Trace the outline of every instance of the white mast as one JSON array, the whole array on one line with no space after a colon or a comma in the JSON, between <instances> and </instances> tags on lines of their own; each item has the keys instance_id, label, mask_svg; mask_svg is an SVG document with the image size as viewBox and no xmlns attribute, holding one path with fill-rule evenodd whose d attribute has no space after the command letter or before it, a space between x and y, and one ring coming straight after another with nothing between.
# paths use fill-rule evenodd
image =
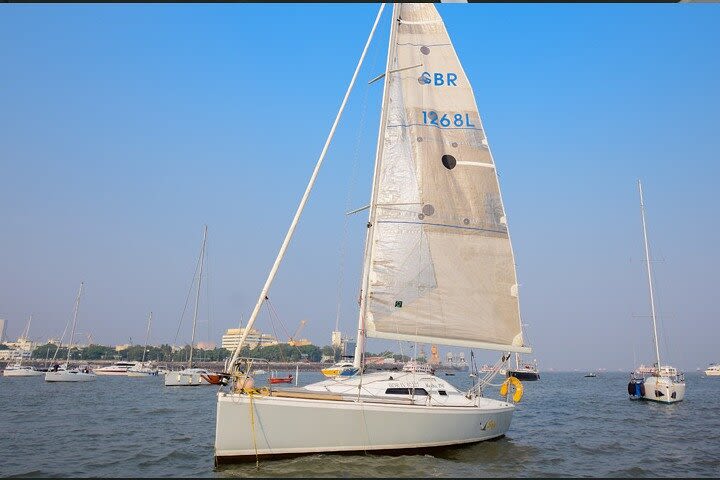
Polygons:
<instances>
[{"instance_id":1,"label":"white mast","mask_svg":"<svg viewBox=\"0 0 720 480\"><path fill-rule=\"evenodd\" d=\"M649 250L646 225L642 186L640 180L638 180L638 184L640 199L640 205L642 221L645 253L648 278L650 299L653 328L653 335L658 371L659 373L660 365L661 367L658 341L656 321L656 313L654 299L654 295L650 262Z\"/></svg>"},{"instance_id":2,"label":"white mast","mask_svg":"<svg viewBox=\"0 0 720 480\"><path fill-rule=\"evenodd\" d=\"M66 363L66 368L69 368L70 354L74 339L74 335L76 327L77 316L79 308L79 304L84 282L81 282L75 304L71 334L68 349L68 355Z\"/></svg>"},{"instance_id":3,"label":"white mast","mask_svg":"<svg viewBox=\"0 0 720 480\"><path fill-rule=\"evenodd\" d=\"M148 343L149 339L151 321L152 317L152 312L150 312L148 321L148 325L146 335L146 340L144 349L141 363L144 367L144 364L146 353Z\"/></svg>"},{"instance_id":4,"label":"white mast","mask_svg":"<svg viewBox=\"0 0 720 480\"><path fill-rule=\"evenodd\" d=\"M397 31L397 4L393 4L393 9L391 19L391 28L389 37L388 54L386 63L384 87L381 108L381 114L374 170L368 221L368 226L366 234L365 250L360 299L361 303L359 312L357 338L353 362L355 368L361 368L365 339L365 332L364 321L367 302L366 298L369 279L369 269L370 253L372 246L370 229L374 223L377 185L378 169L384 144L384 135L387 113L387 103L390 78L389 74L394 51L395 36Z\"/></svg>"},{"instance_id":5,"label":"white mast","mask_svg":"<svg viewBox=\"0 0 720 480\"><path fill-rule=\"evenodd\" d=\"M205 248L206 244L207 230L207 225L205 225L200 257L200 265L198 281L198 285L195 302L193 320L192 333L188 366L188 368L192 368L192 363L194 344L196 327L197 315L199 303L199 298L201 289L201 285L203 269Z\"/></svg>"},{"instance_id":6,"label":"white mast","mask_svg":"<svg viewBox=\"0 0 720 480\"><path fill-rule=\"evenodd\" d=\"M338 124L366 54L385 6L381 5L371 31L336 117L306 189L274 263L243 333L230 361L230 368L233 368L248 334L254 323L271 286L278 269L290 242L313 187Z\"/></svg>"}]
</instances>

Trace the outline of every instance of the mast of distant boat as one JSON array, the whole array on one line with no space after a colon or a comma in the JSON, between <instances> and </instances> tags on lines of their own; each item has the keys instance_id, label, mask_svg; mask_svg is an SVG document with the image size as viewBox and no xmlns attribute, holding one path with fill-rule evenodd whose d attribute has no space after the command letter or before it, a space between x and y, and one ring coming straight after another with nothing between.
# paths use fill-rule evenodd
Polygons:
<instances>
[{"instance_id":1,"label":"mast of distant boat","mask_svg":"<svg viewBox=\"0 0 720 480\"><path fill-rule=\"evenodd\" d=\"M206 244L207 230L207 225L205 225L204 230L203 243L202 243L199 273L197 290L194 309L192 333L188 366L187 368L192 368L192 363L197 317L201 287L202 275L203 271L204 257Z\"/></svg>"},{"instance_id":2,"label":"mast of distant boat","mask_svg":"<svg viewBox=\"0 0 720 480\"><path fill-rule=\"evenodd\" d=\"M638 180L638 184L640 199L640 205L642 222L645 253L649 288L649 292L653 327L653 336L657 363L658 373L661 366L656 321L656 313L650 261L648 241L644 206L642 185L640 180Z\"/></svg>"},{"instance_id":3,"label":"mast of distant boat","mask_svg":"<svg viewBox=\"0 0 720 480\"><path fill-rule=\"evenodd\" d=\"M72 327L68 349L68 354L66 363L65 367L69 370L69 364L71 353L71 349L73 345L74 337L76 326L77 316L79 308L79 304L84 282L81 282L75 304Z\"/></svg>"},{"instance_id":4,"label":"mast of distant boat","mask_svg":"<svg viewBox=\"0 0 720 480\"><path fill-rule=\"evenodd\" d=\"M150 312L148 321L148 325L146 335L146 340L141 363L144 367L145 358L149 339L151 321L152 317L152 312Z\"/></svg>"}]
</instances>

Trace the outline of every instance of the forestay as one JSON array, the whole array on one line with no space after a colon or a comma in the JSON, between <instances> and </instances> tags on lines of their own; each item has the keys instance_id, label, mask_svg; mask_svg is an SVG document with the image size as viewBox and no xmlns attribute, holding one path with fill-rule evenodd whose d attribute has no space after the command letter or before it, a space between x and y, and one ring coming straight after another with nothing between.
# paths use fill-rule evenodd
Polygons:
<instances>
[{"instance_id":1,"label":"forestay","mask_svg":"<svg viewBox=\"0 0 720 480\"><path fill-rule=\"evenodd\" d=\"M432 4L399 4L395 10L395 34L390 43L384 123L381 128L371 210L369 243L366 249L366 289L364 301L365 328L367 336L520 352L530 352L523 344L514 260L494 162L485 137L472 89L455 52L441 18Z\"/></svg>"}]
</instances>

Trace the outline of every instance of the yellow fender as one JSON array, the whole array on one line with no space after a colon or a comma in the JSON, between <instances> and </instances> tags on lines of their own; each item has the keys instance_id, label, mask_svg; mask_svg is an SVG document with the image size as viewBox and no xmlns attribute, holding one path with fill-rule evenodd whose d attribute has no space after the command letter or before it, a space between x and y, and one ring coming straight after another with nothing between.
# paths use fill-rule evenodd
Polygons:
<instances>
[{"instance_id":1,"label":"yellow fender","mask_svg":"<svg viewBox=\"0 0 720 480\"><path fill-rule=\"evenodd\" d=\"M521 382L515 377L510 376L501 384L500 391L500 396L507 396L508 394L510 383L514 387L514 391L512 399L514 403L518 403L521 401L523 394L523 387Z\"/></svg>"}]
</instances>

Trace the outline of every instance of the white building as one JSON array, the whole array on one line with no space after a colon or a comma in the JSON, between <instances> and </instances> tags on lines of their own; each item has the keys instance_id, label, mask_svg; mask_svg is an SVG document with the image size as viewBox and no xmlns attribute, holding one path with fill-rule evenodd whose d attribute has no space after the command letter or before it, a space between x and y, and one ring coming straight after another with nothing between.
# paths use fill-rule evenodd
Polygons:
<instances>
[{"instance_id":1,"label":"white building","mask_svg":"<svg viewBox=\"0 0 720 480\"><path fill-rule=\"evenodd\" d=\"M254 329L250 329L245 344L252 348L259 346L257 345L263 346L274 345L278 344L277 340L270 334L266 334ZM237 346L242 335L244 334L245 328L230 328L222 337L222 348L226 349L232 352Z\"/></svg>"},{"instance_id":2,"label":"white building","mask_svg":"<svg viewBox=\"0 0 720 480\"><path fill-rule=\"evenodd\" d=\"M0 343L2 343L5 341L6 331L6 320L4 319L0 319Z\"/></svg>"}]
</instances>

